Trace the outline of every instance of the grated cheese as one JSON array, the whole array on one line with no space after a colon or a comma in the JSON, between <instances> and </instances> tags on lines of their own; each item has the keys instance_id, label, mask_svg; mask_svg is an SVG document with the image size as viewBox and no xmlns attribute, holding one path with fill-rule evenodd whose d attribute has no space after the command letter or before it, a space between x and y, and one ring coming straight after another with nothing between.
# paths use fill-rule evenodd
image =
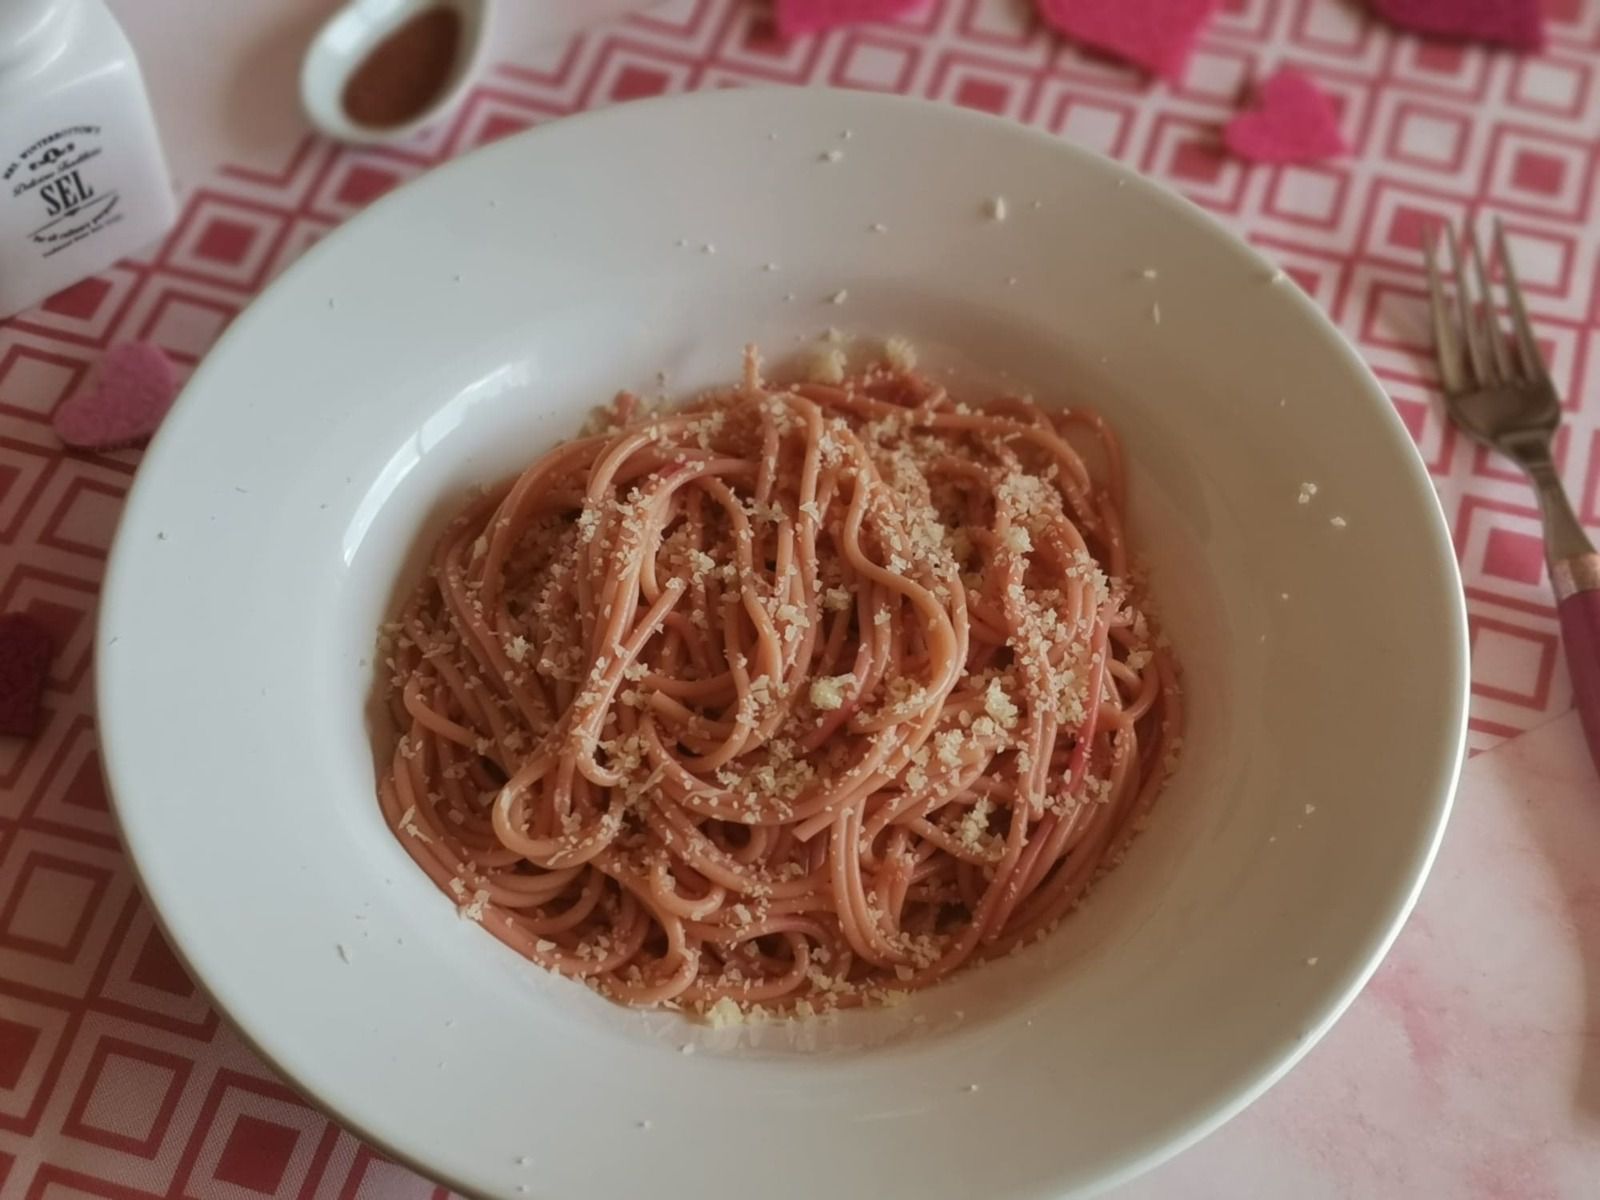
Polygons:
<instances>
[{"instance_id":1,"label":"grated cheese","mask_svg":"<svg viewBox=\"0 0 1600 1200\"><path fill-rule=\"evenodd\" d=\"M998 679L992 679L984 695L984 708L992 719L1007 728L1013 727L1018 717L1018 707L1002 687Z\"/></svg>"},{"instance_id":2,"label":"grated cheese","mask_svg":"<svg viewBox=\"0 0 1600 1200\"><path fill-rule=\"evenodd\" d=\"M1026 553L1033 548L1028 530L1022 527L1014 525L1008 528L1004 536L1004 541L1007 547L1015 553Z\"/></svg>"},{"instance_id":3,"label":"grated cheese","mask_svg":"<svg viewBox=\"0 0 1600 1200\"><path fill-rule=\"evenodd\" d=\"M490 898L490 893L483 889L477 889L473 894L471 902L459 910L459 915L466 919L482 923L486 906Z\"/></svg>"},{"instance_id":4,"label":"grated cheese","mask_svg":"<svg viewBox=\"0 0 1600 1200\"><path fill-rule=\"evenodd\" d=\"M737 1002L725 996L718 999L705 1013L706 1020L714 1028L734 1027L746 1023L746 1015Z\"/></svg>"},{"instance_id":5,"label":"grated cheese","mask_svg":"<svg viewBox=\"0 0 1600 1200\"><path fill-rule=\"evenodd\" d=\"M822 347L813 355L808 368L808 376L812 382L836 385L843 382L846 374L846 357L844 351L837 347Z\"/></svg>"},{"instance_id":6,"label":"grated cheese","mask_svg":"<svg viewBox=\"0 0 1600 1200\"><path fill-rule=\"evenodd\" d=\"M886 361L897 371L908 372L914 370L917 364L917 356L913 345L904 337L891 337L886 341L884 349Z\"/></svg>"},{"instance_id":7,"label":"grated cheese","mask_svg":"<svg viewBox=\"0 0 1600 1200\"><path fill-rule=\"evenodd\" d=\"M810 701L816 709L829 711L836 710L842 707L846 699L846 688L855 683L854 675L842 675L820 678L814 681L809 692Z\"/></svg>"}]
</instances>

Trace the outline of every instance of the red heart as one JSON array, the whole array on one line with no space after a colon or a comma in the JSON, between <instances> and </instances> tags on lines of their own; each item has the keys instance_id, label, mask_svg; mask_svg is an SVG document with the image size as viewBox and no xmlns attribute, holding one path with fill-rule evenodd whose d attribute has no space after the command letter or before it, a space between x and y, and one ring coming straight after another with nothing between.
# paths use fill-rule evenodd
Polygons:
<instances>
[{"instance_id":1,"label":"red heart","mask_svg":"<svg viewBox=\"0 0 1600 1200\"><path fill-rule=\"evenodd\" d=\"M0 735L30 736L37 731L42 710L41 700L48 678L53 646L49 632L29 614L19 612L0 615Z\"/></svg>"},{"instance_id":2,"label":"red heart","mask_svg":"<svg viewBox=\"0 0 1600 1200\"><path fill-rule=\"evenodd\" d=\"M1302 163L1319 161L1346 153L1348 148L1340 133L1334 106L1306 75L1292 67L1282 68L1259 87L1256 109L1236 115L1226 126L1225 141L1230 150L1240 158L1261 163Z\"/></svg>"},{"instance_id":3,"label":"red heart","mask_svg":"<svg viewBox=\"0 0 1600 1200\"><path fill-rule=\"evenodd\" d=\"M1038 0L1038 8L1045 20L1070 37L1171 80L1179 79L1200 31L1216 10L1218 0Z\"/></svg>"},{"instance_id":4,"label":"red heart","mask_svg":"<svg viewBox=\"0 0 1600 1200\"><path fill-rule=\"evenodd\" d=\"M180 388L173 365L160 348L150 343L136 342L113 345L102 358L98 378L76 393L57 409L53 418L54 429L65 444L74 448L102 450L138 443L149 437L158 427Z\"/></svg>"},{"instance_id":5,"label":"red heart","mask_svg":"<svg viewBox=\"0 0 1600 1200\"><path fill-rule=\"evenodd\" d=\"M776 0L776 21L779 34L786 39L823 31L846 24L891 19L916 6L922 0Z\"/></svg>"},{"instance_id":6,"label":"red heart","mask_svg":"<svg viewBox=\"0 0 1600 1200\"><path fill-rule=\"evenodd\" d=\"M1546 45L1540 0L1373 0L1372 6L1378 14L1397 26L1425 34L1499 43L1521 50L1538 51Z\"/></svg>"}]
</instances>

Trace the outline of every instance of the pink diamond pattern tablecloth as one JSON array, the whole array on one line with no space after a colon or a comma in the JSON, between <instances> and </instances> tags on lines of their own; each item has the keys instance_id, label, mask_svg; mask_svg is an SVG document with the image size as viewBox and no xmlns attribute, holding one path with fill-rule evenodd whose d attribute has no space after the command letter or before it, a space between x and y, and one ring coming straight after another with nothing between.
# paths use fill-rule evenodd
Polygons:
<instances>
[{"instance_id":1,"label":"pink diamond pattern tablecloth","mask_svg":"<svg viewBox=\"0 0 1600 1200\"><path fill-rule=\"evenodd\" d=\"M1600 0L1545 0L1552 46L1532 59L1396 35L1344 0L1225 0L1180 86L1160 85L1054 39L1018 0L929 0L901 19L783 45L773 35L767 5L746 0L672 0L503 64L484 78L452 121L400 150L347 151L306 136L274 165L225 166L187 192L180 223L147 257L129 261L0 326L0 611L28 610L51 626L59 645L43 732L31 741L0 739L0 1196L421 1196L432 1186L388 1163L297 1098L235 1038L191 982L153 924L120 851L97 763L92 692L92 630L100 572L138 453L64 454L49 429L50 415L112 341L148 338L190 368L249 299L312 242L370 201L446 157L565 113L667 92L755 84L820 84L910 93L1022 120L1123 160L1185 192L1275 258L1357 344L1388 389L1438 484L1466 577L1474 650L1472 746L1480 752L1549 721L1571 707L1543 565L1534 498L1521 477L1452 431L1433 402L1417 247L1428 222L1504 217L1567 414L1557 457L1584 521L1600 530L1600 79ZM1284 63L1304 68L1336 99L1352 157L1318 167L1252 168L1222 155L1218 130L1249 83ZM1590 1191L1566 1190L1581 1174L1540 1172L1536 1145L1473 1175L1463 1154L1460 1196L1600 1195L1600 1157L1584 1143ZM1429 1039L1427 1015L1405 997L1432 952L1411 932L1396 959L1355 1011L1393 1009ZM1138 1189L1145 1195L1211 1195L1183 1159ZM1403 1171L1350 1191L1329 1159L1326 1195L1420 1195ZM1350 1122L1350 1096L1299 1092L1302 1121ZM1595 953L1594 897L1588 892L1570 920ZM1214 1180L1232 1129L1199 1154ZM1484 846L1481 888L1498 887L1493 847ZM1560 1036L1596 1038L1579 1016Z\"/></svg>"}]
</instances>

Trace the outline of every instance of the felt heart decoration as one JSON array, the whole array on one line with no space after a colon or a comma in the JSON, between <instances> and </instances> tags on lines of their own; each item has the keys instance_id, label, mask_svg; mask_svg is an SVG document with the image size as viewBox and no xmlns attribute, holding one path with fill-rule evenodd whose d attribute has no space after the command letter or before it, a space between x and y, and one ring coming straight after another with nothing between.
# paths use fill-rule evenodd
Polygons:
<instances>
[{"instance_id":1,"label":"felt heart decoration","mask_svg":"<svg viewBox=\"0 0 1600 1200\"><path fill-rule=\"evenodd\" d=\"M18 612L0 615L0 735L29 736L37 732L42 710L41 701L48 677L53 648L49 632L30 615Z\"/></svg>"},{"instance_id":2,"label":"felt heart decoration","mask_svg":"<svg viewBox=\"0 0 1600 1200\"><path fill-rule=\"evenodd\" d=\"M1303 163L1320 161L1346 153L1348 148L1338 128L1337 115L1331 102L1304 73L1285 66L1259 86L1255 109L1235 116L1225 128L1225 141L1230 150L1240 158L1261 163Z\"/></svg>"},{"instance_id":3,"label":"felt heart decoration","mask_svg":"<svg viewBox=\"0 0 1600 1200\"><path fill-rule=\"evenodd\" d=\"M102 450L138 443L149 437L159 425L180 388L175 369L163 351L151 343L136 342L115 344L104 354L97 377L58 407L52 420L55 431L65 444L74 448Z\"/></svg>"},{"instance_id":4,"label":"felt heart decoration","mask_svg":"<svg viewBox=\"0 0 1600 1200\"><path fill-rule=\"evenodd\" d=\"M1537 51L1546 45L1540 0L1371 0L1374 11L1397 26L1425 34L1503 44L1520 50Z\"/></svg>"},{"instance_id":5,"label":"felt heart decoration","mask_svg":"<svg viewBox=\"0 0 1600 1200\"><path fill-rule=\"evenodd\" d=\"M916 6L922 0L776 0L776 23L780 37L791 38L827 30L841 25L878 20L888 20Z\"/></svg>"},{"instance_id":6,"label":"felt heart decoration","mask_svg":"<svg viewBox=\"0 0 1600 1200\"><path fill-rule=\"evenodd\" d=\"M1047 22L1071 38L1139 66L1170 80L1179 78L1200 31L1216 10L1218 0L1038 0L1038 9Z\"/></svg>"}]
</instances>

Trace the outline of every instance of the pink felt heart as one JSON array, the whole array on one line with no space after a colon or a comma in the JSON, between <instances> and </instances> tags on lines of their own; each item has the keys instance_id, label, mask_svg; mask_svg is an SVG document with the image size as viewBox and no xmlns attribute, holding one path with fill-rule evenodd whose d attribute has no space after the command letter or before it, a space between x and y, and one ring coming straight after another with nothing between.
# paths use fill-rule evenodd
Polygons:
<instances>
[{"instance_id":1,"label":"pink felt heart","mask_svg":"<svg viewBox=\"0 0 1600 1200\"><path fill-rule=\"evenodd\" d=\"M53 646L50 634L38 621L26 613L17 612L0 615L0 735L29 736L37 731L42 710L42 698L48 679Z\"/></svg>"},{"instance_id":2,"label":"pink felt heart","mask_svg":"<svg viewBox=\"0 0 1600 1200\"><path fill-rule=\"evenodd\" d=\"M1537 51L1545 46L1545 37L1540 0L1372 0L1372 7L1378 14L1397 26L1425 34L1503 44L1520 50Z\"/></svg>"},{"instance_id":3,"label":"pink felt heart","mask_svg":"<svg viewBox=\"0 0 1600 1200\"><path fill-rule=\"evenodd\" d=\"M1240 158L1261 163L1309 163L1345 154L1349 150L1340 132L1334 106L1306 75L1291 67L1283 67L1258 88L1257 107L1234 117L1225 128L1225 141L1230 150Z\"/></svg>"},{"instance_id":4,"label":"pink felt heart","mask_svg":"<svg viewBox=\"0 0 1600 1200\"><path fill-rule=\"evenodd\" d=\"M922 0L776 0L776 22L780 37L789 38L825 31L841 25L879 20L888 20L916 6Z\"/></svg>"},{"instance_id":5,"label":"pink felt heart","mask_svg":"<svg viewBox=\"0 0 1600 1200\"><path fill-rule=\"evenodd\" d=\"M1179 78L1200 31L1215 11L1219 0L1038 0L1038 9L1046 21L1071 38L1139 66L1171 81Z\"/></svg>"},{"instance_id":6,"label":"pink felt heart","mask_svg":"<svg viewBox=\"0 0 1600 1200\"><path fill-rule=\"evenodd\" d=\"M74 448L102 450L139 443L150 436L159 425L180 388L174 366L160 348L150 343L133 342L114 345L103 356L97 377L57 408L52 425L63 443Z\"/></svg>"}]
</instances>

